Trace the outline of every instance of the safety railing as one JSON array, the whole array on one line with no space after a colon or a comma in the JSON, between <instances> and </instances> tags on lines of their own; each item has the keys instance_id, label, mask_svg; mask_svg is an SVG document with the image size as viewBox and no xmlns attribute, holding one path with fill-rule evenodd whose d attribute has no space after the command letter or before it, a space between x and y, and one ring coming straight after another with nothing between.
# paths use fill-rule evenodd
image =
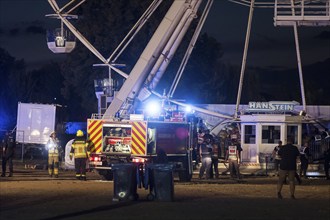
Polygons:
<instances>
[{"instance_id":1,"label":"safety railing","mask_svg":"<svg viewBox=\"0 0 330 220\"><path fill-rule=\"evenodd\" d=\"M330 0L275 0L274 11L274 26L291 26L295 24L299 26L330 26Z\"/></svg>"},{"instance_id":2,"label":"safety railing","mask_svg":"<svg viewBox=\"0 0 330 220\"><path fill-rule=\"evenodd\" d=\"M310 142L309 147L311 160L314 162L325 159L324 158L325 153L330 147L330 138L325 138L327 139L323 139L316 141L314 141Z\"/></svg>"}]
</instances>

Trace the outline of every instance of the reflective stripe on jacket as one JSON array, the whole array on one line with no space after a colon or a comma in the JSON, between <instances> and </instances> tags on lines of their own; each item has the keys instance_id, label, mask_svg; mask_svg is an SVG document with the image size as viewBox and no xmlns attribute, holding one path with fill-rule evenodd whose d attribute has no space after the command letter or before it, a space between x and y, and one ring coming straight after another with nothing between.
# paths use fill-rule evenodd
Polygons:
<instances>
[{"instance_id":1,"label":"reflective stripe on jacket","mask_svg":"<svg viewBox=\"0 0 330 220\"><path fill-rule=\"evenodd\" d=\"M88 152L87 147L88 143L84 140L75 140L72 144L70 154L70 156L73 156L73 154L75 158L88 158Z\"/></svg>"},{"instance_id":2,"label":"reflective stripe on jacket","mask_svg":"<svg viewBox=\"0 0 330 220\"><path fill-rule=\"evenodd\" d=\"M53 139L55 138L50 138L47 143L46 146L47 151L48 149L48 153L54 155L59 154L59 149L58 142L59 142L57 138Z\"/></svg>"},{"instance_id":3,"label":"reflective stripe on jacket","mask_svg":"<svg viewBox=\"0 0 330 220\"><path fill-rule=\"evenodd\" d=\"M228 146L228 159L235 160L237 160L238 159L237 154L238 153L237 150L237 146Z\"/></svg>"},{"instance_id":4,"label":"reflective stripe on jacket","mask_svg":"<svg viewBox=\"0 0 330 220\"><path fill-rule=\"evenodd\" d=\"M281 160L281 158L279 154L278 153L280 148L278 147L280 146L276 146L275 149L276 149L275 152L276 150L275 155L275 159L277 160Z\"/></svg>"}]
</instances>

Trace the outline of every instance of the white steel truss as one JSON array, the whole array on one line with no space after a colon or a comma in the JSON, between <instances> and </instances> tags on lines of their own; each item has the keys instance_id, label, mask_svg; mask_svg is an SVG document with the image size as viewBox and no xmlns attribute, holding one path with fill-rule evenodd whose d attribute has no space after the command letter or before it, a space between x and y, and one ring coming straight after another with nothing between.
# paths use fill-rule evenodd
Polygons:
<instances>
[{"instance_id":1,"label":"white steel truss","mask_svg":"<svg viewBox=\"0 0 330 220\"><path fill-rule=\"evenodd\" d=\"M296 25L301 26L330 26L330 0L298 0L300 1L294 0L275 0L274 11L274 26L292 26Z\"/></svg>"}]
</instances>

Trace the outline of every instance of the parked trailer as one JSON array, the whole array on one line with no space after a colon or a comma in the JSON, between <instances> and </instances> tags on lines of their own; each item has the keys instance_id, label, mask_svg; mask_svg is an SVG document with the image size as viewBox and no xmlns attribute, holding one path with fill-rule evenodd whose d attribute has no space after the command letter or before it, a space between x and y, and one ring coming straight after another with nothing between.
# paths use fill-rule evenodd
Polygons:
<instances>
[{"instance_id":1,"label":"parked trailer","mask_svg":"<svg viewBox=\"0 0 330 220\"><path fill-rule=\"evenodd\" d=\"M44 146L47 142L51 133L55 130L56 106L51 104L20 103L18 103L17 119L16 136L16 142L22 145L22 159L24 154L29 154L30 157L36 156L36 151L42 154Z\"/></svg>"}]
</instances>

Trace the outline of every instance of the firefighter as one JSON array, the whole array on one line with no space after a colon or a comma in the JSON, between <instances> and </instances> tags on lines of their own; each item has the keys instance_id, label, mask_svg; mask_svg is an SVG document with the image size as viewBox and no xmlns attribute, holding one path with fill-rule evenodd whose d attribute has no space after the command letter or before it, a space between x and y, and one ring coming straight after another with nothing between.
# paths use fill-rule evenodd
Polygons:
<instances>
[{"instance_id":1,"label":"firefighter","mask_svg":"<svg viewBox=\"0 0 330 220\"><path fill-rule=\"evenodd\" d=\"M240 163L240 153L242 149L241 148L238 142L234 140L232 140L230 145L229 145L227 150L226 153L226 161L230 162L229 163L229 168L231 177L233 178L235 177L234 172L235 169L237 179L240 179L239 165Z\"/></svg>"},{"instance_id":2,"label":"firefighter","mask_svg":"<svg viewBox=\"0 0 330 220\"><path fill-rule=\"evenodd\" d=\"M85 180L86 182L86 163L89 156L88 147L88 143L85 138L84 135L83 131L79 130L78 130L76 134L76 136L72 144L70 154L70 159L72 160L74 156L76 178L80 180Z\"/></svg>"},{"instance_id":3,"label":"firefighter","mask_svg":"<svg viewBox=\"0 0 330 220\"><path fill-rule=\"evenodd\" d=\"M211 142L210 138L206 135L204 135L204 140L200 147L199 152L200 150L200 157L202 161L202 165L200 169L199 175L199 179L202 179L205 171L206 173L206 179L210 179L211 166L212 162L211 157L212 147L210 143Z\"/></svg>"},{"instance_id":4,"label":"firefighter","mask_svg":"<svg viewBox=\"0 0 330 220\"><path fill-rule=\"evenodd\" d=\"M219 177L219 171L218 167L219 159L219 147L218 143L214 142L213 144L212 142L212 147L211 160L212 160L210 172L210 177L211 179L215 177L217 180Z\"/></svg>"},{"instance_id":5,"label":"firefighter","mask_svg":"<svg viewBox=\"0 0 330 220\"><path fill-rule=\"evenodd\" d=\"M53 132L50 134L50 138L48 141L46 145L46 149L48 152L48 172L50 177L53 177L58 178L59 162L59 154L60 150L59 141L57 137L55 132Z\"/></svg>"},{"instance_id":6,"label":"firefighter","mask_svg":"<svg viewBox=\"0 0 330 220\"><path fill-rule=\"evenodd\" d=\"M276 175L278 176L279 167L281 158L278 153L279 151L282 146L282 141L279 141L277 146L274 147L276 148L274 148L272 153L271 160L272 161L274 160Z\"/></svg>"},{"instance_id":7,"label":"firefighter","mask_svg":"<svg viewBox=\"0 0 330 220\"><path fill-rule=\"evenodd\" d=\"M204 137L205 133L203 131L201 127L198 131L197 138L197 152L200 152L201 145L202 145L204 141ZM197 156L196 154L197 165L200 161L201 163L201 158L199 153L197 154L196 152Z\"/></svg>"},{"instance_id":8,"label":"firefighter","mask_svg":"<svg viewBox=\"0 0 330 220\"><path fill-rule=\"evenodd\" d=\"M6 169L6 165L8 160L9 168L9 173L8 177L12 177L13 175L13 159L15 152L15 143L14 138L12 133L7 132L4 140L3 141L3 145L2 164L2 172L1 177L5 177Z\"/></svg>"},{"instance_id":9,"label":"firefighter","mask_svg":"<svg viewBox=\"0 0 330 220\"><path fill-rule=\"evenodd\" d=\"M303 175L305 179L307 178L306 174L308 167L309 163L309 159L310 155L309 146L307 142L305 143L304 144L302 148L301 146L300 157L301 164L300 173L300 177L301 179Z\"/></svg>"}]
</instances>

